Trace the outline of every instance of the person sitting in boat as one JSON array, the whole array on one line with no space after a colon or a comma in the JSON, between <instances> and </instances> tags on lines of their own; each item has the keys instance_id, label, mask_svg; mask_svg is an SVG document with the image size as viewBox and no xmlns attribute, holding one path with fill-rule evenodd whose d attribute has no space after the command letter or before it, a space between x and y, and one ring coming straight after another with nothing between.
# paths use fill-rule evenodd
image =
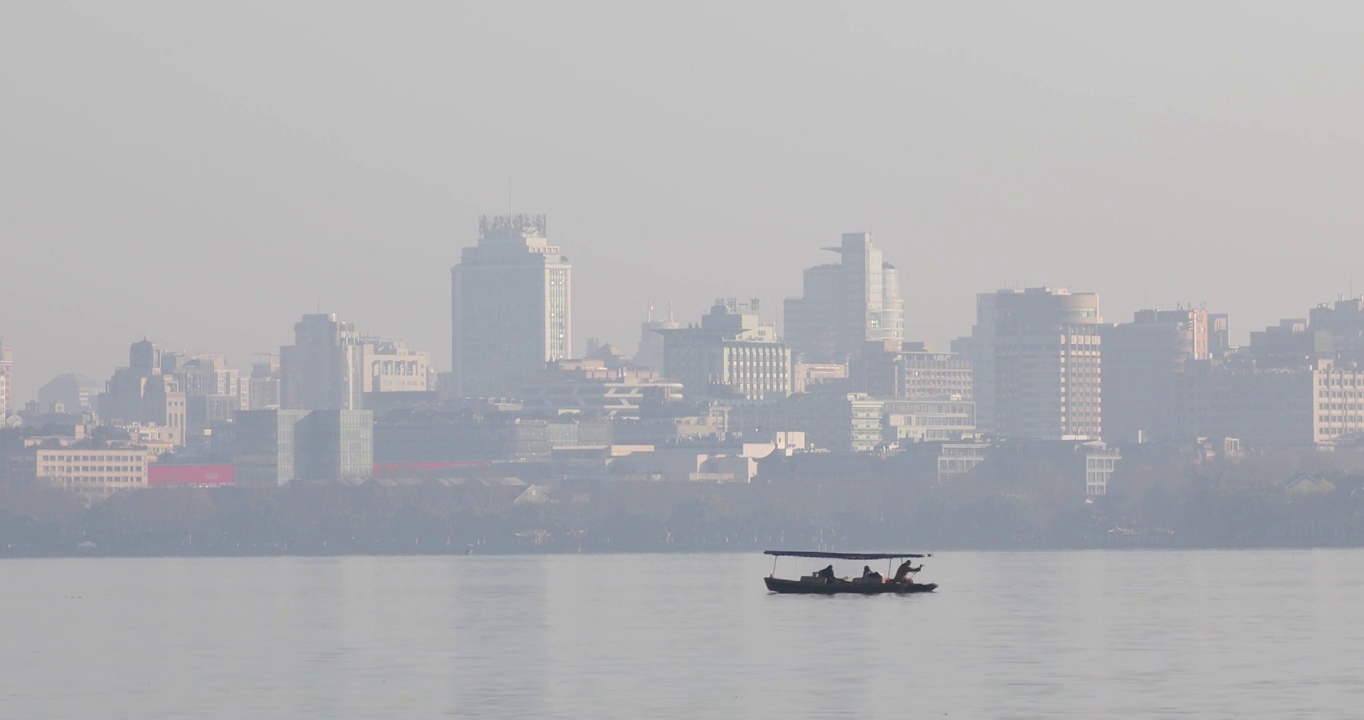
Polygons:
<instances>
[{"instance_id":1,"label":"person sitting in boat","mask_svg":"<svg viewBox=\"0 0 1364 720\"><path fill-rule=\"evenodd\" d=\"M883 580L883 576L878 572L872 571L869 565L864 565L864 569L862 579L865 581L876 583L881 583Z\"/></svg>"},{"instance_id":2,"label":"person sitting in boat","mask_svg":"<svg viewBox=\"0 0 1364 720\"><path fill-rule=\"evenodd\" d=\"M894 580L896 582L912 581L909 576L923 569L922 564L917 568L912 566L912 559L908 559L898 568Z\"/></svg>"},{"instance_id":3,"label":"person sitting in boat","mask_svg":"<svg viewBox=\"0 0 1364 720\"><path fill-rule=\"evenodd\" d=\"M835 575L832 563L825 568L819 571L815 575L817 577L825 579L830 582L834 581L836 576Z\"/></svg>"}]
</instances>

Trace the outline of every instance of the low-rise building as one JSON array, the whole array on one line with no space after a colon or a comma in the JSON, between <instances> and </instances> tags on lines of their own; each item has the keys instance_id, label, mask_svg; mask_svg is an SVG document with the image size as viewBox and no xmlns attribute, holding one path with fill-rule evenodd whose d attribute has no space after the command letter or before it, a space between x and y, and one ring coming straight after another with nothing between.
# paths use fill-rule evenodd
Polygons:
<instances>
[{"instance_id":1,"label":"low-rise building","mask_svg":"<svg viewBox=\"0 0 1364 720\"><path fill-rule=\"evenodd\" d=\"M295 481L310 482L360 482L372 476L374 463L374 425L372 412L359 410L254 410L238 412L234 424L234 450L233 463L236 485L250 487L279 487Z\"/></svg>"},{"instance_id":2,"label":"low-rise building","mask_svg":"<svg viewBox=\"0 0 1364 720\"><path fill-rule=\"evenodd\" d=\"M955 353L930 352L924 342L867 342L852 364L852 390L886 398L922 399L952 397L967 401L973 400L973 384L972 367L968 357Z\"/></svg>"},{"instance_id":3,"label":"low-rise building","mask_svg":"<svg viewBox=\"0 0 1364 720\"><path fill-rule=\"evenodd\" d=\"M973 402L950 396L936 399L897 399L884 401L885 440L889 443L901 444L909 442L960 441L975 433L975 406Z\"/></svg>"},{"instance_id":4,"label":"low-rise building","mask_svg":"<svg viewBox=\"0 0 1364 720\"><path fill-rule=\"evenodd\" d=\"M35 475L38 479L67 490L98 498L106 497L120 491L147 487L149 456L145 449L133 447L112 448L100 447L101 443L87 441L62 447L33 447Z\"/></svg>"}]
</instances>

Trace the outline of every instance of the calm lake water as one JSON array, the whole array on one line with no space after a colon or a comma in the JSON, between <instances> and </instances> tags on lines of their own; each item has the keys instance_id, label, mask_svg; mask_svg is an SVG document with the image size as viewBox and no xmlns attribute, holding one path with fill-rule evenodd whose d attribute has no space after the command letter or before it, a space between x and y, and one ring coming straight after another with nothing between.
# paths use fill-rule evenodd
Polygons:
<instances>
[{"instance_id":1,"label":"calm lake water","mask_svg":"<svg viewBox=\"0 0 1364 720\"><path fill-rule=\"evenodd\" d=\"M704 718L829 717L846 712L874 718L1177 717L1295 718L1360 717L1364 699L1364 551L944 553L929 559L918 579L941 584L935 594L899 597L770 596L760 582L773 563L761 555L589 556L404 558L98 559L0 561L5 629L0 664L0 716L31 718ZM792 575L823 563L783 558L778 574ZM846 563L842 575L859 571L862 563Z\"/></svg>"}]
</instances>

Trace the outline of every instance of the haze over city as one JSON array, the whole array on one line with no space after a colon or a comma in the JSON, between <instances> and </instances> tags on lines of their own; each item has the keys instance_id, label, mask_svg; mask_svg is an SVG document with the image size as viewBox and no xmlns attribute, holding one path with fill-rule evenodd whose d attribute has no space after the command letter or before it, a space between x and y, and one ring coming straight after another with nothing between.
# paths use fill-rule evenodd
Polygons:
<instances>
[{"instance_id":1,"label":"haze over city","mask_svg":"<svg viewBox=\"0 0 1364 720\"><path fill-rule=\"evenodd\" d=\"M1117 717L1355 717L1364 664L1364 180L1364 11L1358 3L1135 3L683 2L37 1L0 5L0 614L14 619L0 661L6 717Z\"/></svg>"},{"instance_id":2,"label":"haze over city","mask_svg":"<svg viewBox=\"0 0 1364 720\"><path fill-rule=\"evenodd\" d=\"M690 3L665 9L629 3L382 6L362 3L90 4L47 2L9 6L0 27L0 81L5 100L0 332L22 360L14 394L20 403L60 371L105 378L144 335L172 347L226 353L238 367L289 342L294 320L319 308L433 353L433 365L450 368L449 269L478 237L478 215L515 210L547 214L550 236L574 262L574 344L596 336L632 351L647 304L674 304L678 318L690 322L720 296L762 298L768 321L844 232L868 231L901 272L907 335L940 348L970 330L977 292L1044 284L1100 293L1106 321L1124 321L1139 307L1208 306L1233 317L1233 338L1358 290L1364 148L1356 6L1336 6L1328 23L1309 7L1267 3L1210 3L1181 7L1177 16L1089 3L977 7L901 4Z\"/></svg>"}]
</instances>

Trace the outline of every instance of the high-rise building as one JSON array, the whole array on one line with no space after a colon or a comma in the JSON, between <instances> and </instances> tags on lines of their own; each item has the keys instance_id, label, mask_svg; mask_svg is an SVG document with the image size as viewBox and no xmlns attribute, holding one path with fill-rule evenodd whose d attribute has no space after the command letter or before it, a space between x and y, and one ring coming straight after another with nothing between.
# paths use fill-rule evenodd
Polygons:
<instances>
[{"instance_id":1,"label":"high-rise building","mask_svg":"<svg viewBox=\"0 0 1364 720\"><path fill-rule=\"evenodd\" d=\"M5 419L16 410L13 400L13 375L14 363L12 351L9 347L0 342L0 425L4 424Z\"/></svg>"},{"instance_id":2,"label":"high-rise building","mask_svg":"<svg viewBox=\"0 0 1364 720\"><path fill-rule=\"evenodd\" d=\"M841 254L841 263L816 266L805 271L802 297L786 299L784 309L784 337L796 356L807 362L846 362L848 358L861 351L866 341L902 341L904 337L904 303L900 292L898 272L894 266L885 262L869 233L845 233L839 247L825 249Z\"/></svg>"},{"instance_id":3,"label":"high-rise building","mask_svg":"<svg viewBox=\"0 0 1364 720\"><path fill-rule=\"evenodd\" d=\"M1331 346L1336 360L1364 365L1364 302L1359 298L1340 299L1331 305L1323 303L1310 310L1310 324L1313 330L1326 333L1331 339Z\"/></svg>"},{"instance_id":4,"label":"high-rise building","mask_svg":"<svg viewBox=\"0 0 1364 720\"><path fill-rule=\"evenodd\" d=\"M1223 360L1231 353L1232 349L1230 342L1230 323L1228 314L1208 314L1208 348L1210 356L1213 360Z\"/></svg>"},{"instance_id":5,"label":"high-rise building","mask_svg":"<svg viewBox=\"0 0 1364 720\"><path fill-rule=\"evenodd\" d=\"M285 409L328 410L357 410L363 408L363 341L351 323L339 321L335 314L308 314L295 324L295 345L281 347L280 357L281 379L281 407Z\"/></svg>"},{"instance_id":6,"label":"high-rise building","mask_svg":"<svg viewBox=\"0 0 1364 720\"><path fill-rule=\"evenodd\" d=\"M182 376L185 391L188 396L242 396L240 371L227 365L224 356L219 354L197 354L188 356L181 356L176 372Z\"/></svg>"},{"instance_id":7,"label":"high-rise building","mask_svg":"<svg viewBox=\"0 0 1364 720\"><path fill-rule=\"evenodd\" d=\"M1005 438L1054 440L1083 438L1098 439L1101 435L1101 351L1099 303L1097 294L1044 287L1022 290L1006 290L978 295L978 317L969 344L979 427Z\"/></svg>"},{"instance_id":8,"label":"high-rise building","mask_svg":"<svg viewBox=\"0 0 1364 720\"><path fill-rule=\"evenodd\" d=\"M547 362L571 357L571 265L558 246L548 243L544 215L482 216L478 244L463 249L459 263L452 269L452 338L454 389L456 397L497 397L510 395L544 369Z\"/></svg>"},{"instance_id":9,"label":"high-rise building","mask_svg":"<svg viewBox=\"0 0 1364 720\"><path fill-rule=\"evenodd\" d=\"M682 326L674 320L671 306L666 319L654 319L654 307L650 304L645 320L641 326L641 336L638 347L633 359L633 364L637 367L661 373L663 369L664 353L664 336L658 331L677 329Z\"/></svg>"},{"instance_id":10,"label":"high-rise building","mask_svg":"<svg viewBox=\"0 0 1364 720\"><path fill-rule=\"evenodd\" d=\"M254 410L279 409L281 400L280 383L281 385L280 368L277 355L263 355L261 359L253 363L251 373L246 382L246 394L245 409Z\"/></svg>"},{"instance_id":11,"label":"high-rise building","mask_svg":"<svg viewBox=\"0 0 1364 720\"><path fill-rule=\"evenodd\" d=\"M1141 439L1172 439L1175 428L1175 394L1178 379L1189 361L1210 359L1209 314L1202 309L1177 309L1168 311L1144 310L1135 313L1133 322L1101 326L1103 357L1103 426L1105 439L1111 443L1135 442Z\"/></svg>"},{"instance_id":12,"label":"high-rise building","mask_svg":"<svg viewBox=\"0 0 1364 720\"><path fill-rule=\"evenodd\" d=\"M704 317L699 326L661 331L665 339L664 374L667 379L682 382L686 397L698 399L722 397L737 397L748 400L786 397L791 389L791 352L778 337L774 326L759 319L757 301L740 303L733 299L720 299Z\"/></svg>"},{"instance_id":13,"label":"high-rise building","mask_svg":"<svg viewBox=\"0 0 1364 720\"><path fill-rule=\"evenodd\" d=\"M163 373L163 352L158 344L145 340L131 344L129 354L130 366L117 369L98 400L98 411L102 419L153 425L165 428L166 434L174 445L184 445L187 425L187 410L185 393L178 376Z\"/></svg>"},{"instance_id":14,"label":"high-rise building","mask_svg":"<svg viewBox=\"0 0 1364 720\"><path fill-rule=\"evenodd\" d=\"M236 411L244 409L245 395L242 391L241 375L239 370L227 366L225 358L219 354L174 355L167 353L163 355L163 370L173 363L186 394L186 445L193 447L202 447L201 443L211 442L212 429L215 424L231 422Z\"/></svg>"}]
</instances>

